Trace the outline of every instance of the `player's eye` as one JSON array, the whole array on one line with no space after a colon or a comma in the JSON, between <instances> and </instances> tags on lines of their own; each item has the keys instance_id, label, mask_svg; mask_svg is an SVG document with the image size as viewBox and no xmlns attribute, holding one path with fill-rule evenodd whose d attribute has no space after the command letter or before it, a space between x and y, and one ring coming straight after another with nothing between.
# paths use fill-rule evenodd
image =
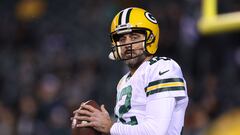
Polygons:
<instances>
[{"instance_id":1,"label":"player's eye","mask_svg":"<svg viewBox=\"0 0 240 135\"><path fill-rule=\"evenodd\" d=\"M121 37L119 40L119 44L120 42L121 44L126 42L126 38L125 37Z\"/></svg>"},{"instance_id":2,"label":"player's eye","mask_svg":"<svg viewBox=\"0 0 240 135\"><path fill-rule=\"evenodd\" d=\"M133 36L132 35L131 40L134 41L138 40L139 37L137 36Z\"/></svg>"},{"instance_id":3,"label":"player's eye","mask_svg":"<svg viewBox=\"0 0 240 135\"><path fill-rule=\"evenodd\" d=\"M137 33L133 33L131 36L131 41L135 41L139 40L140 37Z\"/></svg>"}]
</instances>

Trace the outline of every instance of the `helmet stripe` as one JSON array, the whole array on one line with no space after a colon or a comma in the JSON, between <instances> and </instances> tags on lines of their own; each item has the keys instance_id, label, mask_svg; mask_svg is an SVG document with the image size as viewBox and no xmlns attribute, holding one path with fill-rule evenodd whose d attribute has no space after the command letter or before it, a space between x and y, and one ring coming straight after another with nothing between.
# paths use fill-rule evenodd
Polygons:
<instances>
[{"instance_id":1,"label":"helmet stripe","mask_svg":"<svg viewBox=\"0 0 240 135\"><path fill-rule=\"evenodd\" d=\"M124 11L120 12L118 20L118 25L121 25L121 21L123 12Z\"/></svg>"},{"instance_id":2,"label":"helmet stripe","mask_svg":"<svg viewBox=\"0 0 240 135\"><path fill-rule=\"evenodd\" d=\"M129 19L130 12L128 11L131 11L132 8L128 8L124 10L123 11L121 14L121 16L120 15L119 18L121 21L121 24L118 25L123 25L127 23L128 23ZM121 17L121 19L120 18Z\"/></svg>"},{"instance_id":3,"label":"helmet stripe","mask_svg":"<svg viewBox=\"0 0 240 135\"><path fill-rule=\"evenodd\" d=\"M130 8L126 9L123 11L123 14L121 20L121 25L126 24L126 16L129 9Z\"/></svg>"},{"instance_id":4,"label":"helmet stripe","mask_svg":"<svg viewBox=\"0 0 240 135\"><path fill-rule=\"evenodd\" d=\"M129 22L130 14L132 10L132 8L128 10L126 17L126 23L128 23Z\"/></svg>"}]
</instances>

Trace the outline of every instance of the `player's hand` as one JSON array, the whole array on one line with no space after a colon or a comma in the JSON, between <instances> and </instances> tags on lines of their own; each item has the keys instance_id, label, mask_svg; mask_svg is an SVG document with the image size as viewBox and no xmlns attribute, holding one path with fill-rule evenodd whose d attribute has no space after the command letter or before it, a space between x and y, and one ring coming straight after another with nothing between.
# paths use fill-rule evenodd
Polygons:
<instances>
[{"instance_id":1,"label":"player's hand","mask_svg":"<svg viewBox=\"0 0 240 135\"><path fill-rule=\"evenodd\" d=\"M89 105L85 105L83 104L78 110L74 111L74 119L76 119L80 121L89 121L87 122L82 122L81 124L77 124L77 127L92 127L98 131L106 134L110 133L110 129L113 124L113 123L109 115L109 114L105 108L104 105L101 105L101 110L99 110Z\"/></svg>"}]
</instances>

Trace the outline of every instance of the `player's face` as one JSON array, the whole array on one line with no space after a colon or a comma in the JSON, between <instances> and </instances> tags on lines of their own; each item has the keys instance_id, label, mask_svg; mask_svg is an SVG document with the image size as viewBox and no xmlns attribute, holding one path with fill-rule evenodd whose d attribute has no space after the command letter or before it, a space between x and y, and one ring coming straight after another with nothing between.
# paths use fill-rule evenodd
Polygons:
<instances>
[{"instance_id":1,"label":"player's face","mask_svg":"<svg viewBox=\"0 0 240 135\"><path fill-rule=\"evenodd\" d=\"M135 32L131 32L133 33L125 34L119 38L119 44L124 46L121 46L121 55L123 59L126 59L125 62L130 68L133 68L138 66L145 60L146 56L145 57L144 53L145 35L140 33Z\"/></svg>"}]
</instances>

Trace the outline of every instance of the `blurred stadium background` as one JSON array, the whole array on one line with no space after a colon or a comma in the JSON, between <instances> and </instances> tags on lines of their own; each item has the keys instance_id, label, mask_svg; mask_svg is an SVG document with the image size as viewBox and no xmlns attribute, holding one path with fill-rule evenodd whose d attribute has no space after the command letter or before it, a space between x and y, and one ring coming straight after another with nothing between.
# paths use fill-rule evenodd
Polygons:
<instances>
[{"instance_id":1,"label":"blurred stadium background","mask_svg":"<svg viewBox=\"0 0 240 135\"><path fill-rule=\"evenodd\" d=\"M118 11L130 6L143 7L152 13L159 21L161 32L159 48L158 52L159 56L166 56L175 59L181 66L188 84L188 89L190 101L186 115L184 135L240 135L239 127L240 123L240 44L240 31L216 33L209 35L202 35L197 28L197 24L201 16L201 0L166 0L144 1L138 2L123 0L113 1L107 0L0 0L0 135L70 135L70 127L72 111L78 107L83 100L94 99L105 105L112 115L115 98L115 87L119 79L127 71L123 64L114 62L108 59L110 42L109 37L109 31L111 20ZM226 13L240 11L240 0L218 0L218 13Z\"/></svg>"}]
</instances>

